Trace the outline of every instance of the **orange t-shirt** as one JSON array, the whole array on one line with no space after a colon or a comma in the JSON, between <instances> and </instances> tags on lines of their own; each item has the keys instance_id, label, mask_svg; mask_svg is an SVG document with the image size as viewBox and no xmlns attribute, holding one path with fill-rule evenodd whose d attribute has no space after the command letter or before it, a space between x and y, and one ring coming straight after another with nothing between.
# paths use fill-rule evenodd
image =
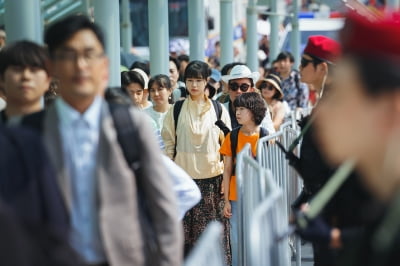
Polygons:
<instances>
[{"instance_id":1,"label":"orange t-shirt","mask_svg":"<svg viewBox=\"0 0 400 266\"><path fill-rule=\"evenodd\" d=\"M242 150L246 143L250 143L252 151L253 156L255 156L257 151L257 144L259 137L259 133L253 134L252 136L248 136L244 134L239 130L236 155ZM231 145L230 136L230 132L225 138L225 139L220 149L220 153L225 156L232 156ZM230 180L229 191L229 200L237 200L236 180L236 176L232 175ZM234 164L236 160L236 158L235 157Z\"/></svg>"}]
</instances>

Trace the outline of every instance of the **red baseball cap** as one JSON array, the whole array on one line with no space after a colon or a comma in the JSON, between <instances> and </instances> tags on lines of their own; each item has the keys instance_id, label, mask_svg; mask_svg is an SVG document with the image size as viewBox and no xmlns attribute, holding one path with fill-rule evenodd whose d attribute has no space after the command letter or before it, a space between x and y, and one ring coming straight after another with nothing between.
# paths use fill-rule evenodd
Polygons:
<instances>
[{"instance_id":1,"label":"red baseball cap","mask_svg":"<svg viewBox=\"0 0 400 266\"><path fill-rule=\"evenodd\" d=\"M314 36L310 36L308 40L308 42L305 48L303 53L313 56L325 61L332 63L336 62L339 58L341 54L341 48L340 44L336 41L325 36L316 35Z\"/></svg>"},{"instance_id":2,"label":"red baseball cap","mask_svg":"<svg viewBox=\"0 0 400 266\"><path fill-rule=\"evenodd\" d=\"M395 12L387 13L380 17L376 16L363 16L353 11L347 14L344 28L340 31L340 37L344 52L348 52L364 56L387 56L392 57L394 56L400 58L400 12Z\"/></svg>"}]
</instances>

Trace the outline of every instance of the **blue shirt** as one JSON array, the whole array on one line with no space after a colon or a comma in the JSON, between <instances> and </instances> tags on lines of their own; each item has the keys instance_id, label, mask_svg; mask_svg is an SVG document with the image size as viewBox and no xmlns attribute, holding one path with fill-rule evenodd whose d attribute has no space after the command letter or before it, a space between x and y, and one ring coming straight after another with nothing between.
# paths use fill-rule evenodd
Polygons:
<instances>
[{"instance_id":1,"label":"blue shirt","mask_svg":"<svg viewBox=\"0 0 400 266\"><path fill-rule=\"evenodd\" d=\"M70 242L73 248L89 263L101 263L106 261L106 258L101 239L99 224L96 168L97 164L97 152L98 148L101 116L101 109L103 102L102 97L96 97L94 101L88 109L82 114L77 111L60 98L57 99L55 103L60 120L59 129L62 137L64 161L70 180L72 197L71 216L71 227Z\"/></svg>"}]
</instances>

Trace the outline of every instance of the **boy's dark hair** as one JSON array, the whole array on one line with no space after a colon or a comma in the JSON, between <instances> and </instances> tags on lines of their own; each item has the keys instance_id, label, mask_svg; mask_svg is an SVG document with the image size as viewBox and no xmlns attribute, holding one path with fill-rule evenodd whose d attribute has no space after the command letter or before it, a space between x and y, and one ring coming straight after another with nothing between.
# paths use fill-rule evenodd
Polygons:
<instances>
[{"instance_id":1,"label":"boy's dark hair","mask_svg":"<svg viewBox=\"0 0 400 266\"><path fill-rule=\"evenodd\" d=\"M178 71L179 71L180 67L180 65L179 61L175 58L170 56L169 59L169 61L174 63L175 64Z\"/></svg>"},{"instance_id":2,"label":"boy's dark hair","mask_svg":"<svg viewBox=\"0 0 400 266\"><path fill-rule=\"evenodd\" d=\"M89 30L93 32L101 44L103 48L105 48L105 44L103 32L99 26L91 21L88 17L81 15L71 15L61 20L56 22L49 27L44 36L44 40L47 45L49 50L50 56L53 56L56 49L62 45L77 32L83 30Z\"/></svg>"},{"instance_id":3,"label":"boy's dark hair","mask_svg":"<svg viewBox=\"0 0 400 266\"><path fill-rule=\"evenodd\" d=\"M177 57L177 58L179 62L186 61L184 62L188 62L190 61L189 56L185 54L182 54Z\"/></svg>"},{"instance_id":4,"label":"boy's dark hair","mask_svg":"<svg viewBox=\"0 0 400 266\"><path fill-rule=\"evenodd\" d=\"M231 66L232 63L228 63L224 65L221 70L221 75L227 75L229 71L232 67Z\"/></svg>"},{"instance_id":5,"label":"boy's dark hair","mask_svg":"<svg viewBox=\"0 0 400 266\"><path fill-rule=\"evenodd\" d=\"M150 75L150 71L149 66L147 63L138 61L135 61L130 67L129 69L131 70L137 68L143 70L148 76Z\"/></svg>"},{"instance_id":6,"label":"boy's dark hair","mask_svg":"<svg viewBox=\"0 0 400 266\"><path fill-rule=\"evenodd\" d=\"M275 61L287 60L285 59L289 58L290 62L293 63L294 63L295 59L294 61L294 56L289 52L288 51L284 51L284 52L279 53Z\"/></svg>"},{"instance_id":7,"label":"boy's dark hair","mask_svg":"<svg viewBox=\"0 0 400 266\"><path fill-rule=\"evenodd\" d=\"M249 109L252 112L254 121L256 125L260 125L265 116L267 110L266 107L265 103L260 94L256 92L247 92L249 93L244 93L240 95L235 99L233 104L235 108L242 107Z\"/></svg>"},{"instance_id":8,"label":"boy's dark hair","mask_svg":"<svg viewBox=\"0 0 400 266\"><path fill-rule=\"evenodd\" d=\"M47 67L46 62L49 58L48 52L44 47L30 41L24 40L12 43L6 46L1 50L0 55L0 75L3 76L6 69L10 66L32 67L36 67L44 70L48 73L49 72Z\"/></svg>"},{"instance_id":9,"label":"boy's dark hair","mask_svg":"<svg viewBox=\"0 0 400 266\"><path fill-rule=\"evenodd\" d=\"M184 77L185 82L187 78L200 78L206 80L211 74L211 69L208 64L202 61L196 60L189 63L185 70Z\"/></svg>"},{"instance_id":10,"label":"boy's dark hair","mask_svg":"<svg viewBox=\"0 0 400 266\"><path fill-rule=\"evenodd\" d=\"M153 85L153 84L157 84L160 88L161 87L165 88L172 92L172 86L170 80L168 76L163 74L158 74L150 79L148 85L149 91ZM170 104L172 104L174 103L173 98L174 97L170 97L168 100Z\"/></svg>"},{"instance_id":11,"label":"boy's dark hair","mask_svg":"<svg viewBox=\"0 0 400 266\"><path fill-rule=\"evenodd\" d=\"M222 67L221 71L221 75L228 75L228 73L234 66L239 65L247 65L241 62L233 62L231 63L226 64Z\"/></svg>"},{"instance_id":12,"label":"boy's dark hair","mask_svg":"<svg viewBox=\"0 0 400 266\"><path fill-rule=\"evenodd\" d=\"M144 86L145 82L143 78L138 72L134 71L124 71L122 72L121 73L121 86L124 92L125 91L126 93L126 87L130 85L128 84L134 83L138 83L144 90Z\"/></svg>"}]
</instances>

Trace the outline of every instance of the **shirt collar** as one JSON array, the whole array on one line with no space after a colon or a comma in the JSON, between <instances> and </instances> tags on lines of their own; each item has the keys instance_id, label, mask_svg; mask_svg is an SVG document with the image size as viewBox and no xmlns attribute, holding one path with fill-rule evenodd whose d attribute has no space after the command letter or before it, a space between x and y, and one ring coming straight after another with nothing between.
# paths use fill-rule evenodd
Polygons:
<instances>
[{"instance_id":1,"label":"shirt collar","mask_svg":"<svg viewBox=\"0 0 400 266\"><path fill-rule=\"evenodd\" d=\"M87 110L82 114L75 109L67 103L60 97L57 98L55 102L56 108L62 125L66 126L70 126L75 120L82 119L86 121L90 127L90 128L97 129L99 128L100 122L101 108L103 100L101 96L96 96L94 100Z\"/></svg>"}]
</instances>

